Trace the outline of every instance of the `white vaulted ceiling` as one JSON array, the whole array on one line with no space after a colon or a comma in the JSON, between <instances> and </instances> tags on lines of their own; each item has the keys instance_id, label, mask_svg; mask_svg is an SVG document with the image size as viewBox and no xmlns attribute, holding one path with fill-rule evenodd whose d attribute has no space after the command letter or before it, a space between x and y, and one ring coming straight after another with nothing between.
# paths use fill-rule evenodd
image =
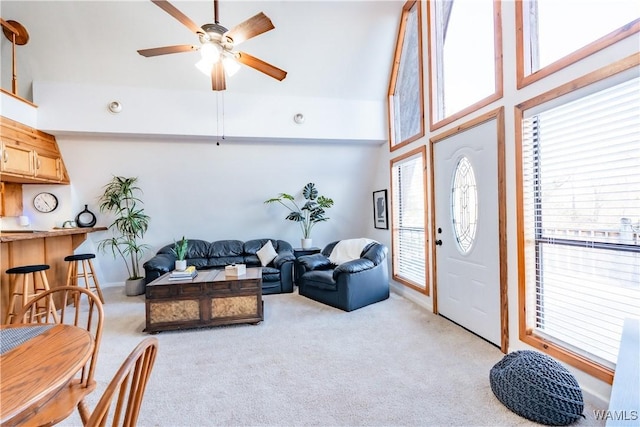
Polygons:
<instances>
[{"instance_id":1,"label":"white vaulted ceiling","mask_svg":"<svg viewBox=\"0 0 640 427\"><path fill-rule=\"evenodd\" d=\"M33 81L64 82L100 85L115 85L165 89L211 91L210 80L193 66L200 56L198 51L145 58L136 53L138 49L180 44L199 44L194 34L149 0L121 1L11 1L1 0L0 15L3 19L19 21L28 31L31 39L27 45L17 47L19 95L31 100ZM230 28L261 11L271 19L276 28L242 44L240 49L289 72L286 79L280 82L245 66L234 76L227 80L228 91L267 95L317 97L383 101L386 96L402 1L304 1L298 0L258 1L219 0L219 23ZM199 25L213 21L213 0L191 1L172 0L172 4ZM2 36L2 86L6 91L11 89L11 43Z\"/></svg>"}]
</instances>

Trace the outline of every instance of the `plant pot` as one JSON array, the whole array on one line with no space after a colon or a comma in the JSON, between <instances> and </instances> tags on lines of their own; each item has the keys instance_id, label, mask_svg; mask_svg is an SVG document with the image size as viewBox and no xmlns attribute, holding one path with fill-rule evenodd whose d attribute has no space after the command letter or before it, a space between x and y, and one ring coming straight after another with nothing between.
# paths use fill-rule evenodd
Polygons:
<instances>
[{"instance_id":1,"label":"plant pot","mask_svg":"<svg viewBox=\"0 0 640 427\"><path fill-rule=\"evenodd\" d=\"M135 296L140 295L145 293L146 286L144 277L139 279L127 279L125 282L125 294L128 296Z\"/></svg>"},{"instance_id":2,"label":"plant pot","mask_svg":"<svg viewBox=\"0 0 640 427\"><path fill-rule=\"evenodd\" d=\"M185 260L176 260L175 263L175 270L180 271L184 271L187 267L187 261Z\"/></svg>"},{"instance_id":3,"label":"plant pot","mask_svg":"<svg viewBox=\"0 0 640 427\"><path fill-rule=\"evenodd\" d=\"M311 238L302 238L301 241L301 245L303 249L308 249L312 247L313 243Z\"/></svg>"}]
</instances>

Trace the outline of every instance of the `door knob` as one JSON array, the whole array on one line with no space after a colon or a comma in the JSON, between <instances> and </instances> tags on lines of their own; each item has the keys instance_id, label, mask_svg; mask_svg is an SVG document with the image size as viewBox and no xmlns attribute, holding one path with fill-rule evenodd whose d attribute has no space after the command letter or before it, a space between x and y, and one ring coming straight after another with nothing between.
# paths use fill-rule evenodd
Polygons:
<instances>
[{"instance_id":1,"label":"door knob","mask_svg":"<svg viewBox=\"0 0 640 427\"><path fill-rule=\"evenodd\" d=\"M441 246L443 242L441 241L443 240L436 240L435 243L436 245Z\"/></svg>"}]
</instances>

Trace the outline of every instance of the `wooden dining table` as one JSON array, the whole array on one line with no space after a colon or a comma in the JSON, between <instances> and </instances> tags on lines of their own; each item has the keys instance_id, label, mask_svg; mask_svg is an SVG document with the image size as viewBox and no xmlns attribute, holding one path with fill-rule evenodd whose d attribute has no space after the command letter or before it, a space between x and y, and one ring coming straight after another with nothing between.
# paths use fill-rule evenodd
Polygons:
<instances>
[{"instance_id":1,"label":"wooden dining table","mask_svg":"<svg viewBox=\"0 0 640 427\"><path fill-rule=\"evenodd\" d=\"M91 356L95 341L87 330L72 325L60 324L21 324L19 325L0 325L0 426L28 424L29 419L62 388L66 385L85 364Z\"/></svg>"}]
</instances>

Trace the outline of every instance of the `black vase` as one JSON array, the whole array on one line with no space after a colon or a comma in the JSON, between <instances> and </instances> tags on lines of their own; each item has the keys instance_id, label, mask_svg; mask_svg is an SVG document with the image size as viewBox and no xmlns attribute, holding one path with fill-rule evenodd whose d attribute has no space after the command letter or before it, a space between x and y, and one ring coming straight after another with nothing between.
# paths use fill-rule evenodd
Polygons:
<instances>
[{"instance_id":1,"label":"black vase","mask_svg":"<svg viewBox=\"0 0 640 427\"><path fill-rule=\"evenodd\" d=\"M88 210L88 205L85 205L85 209L79 213L76 217L76 223L78 227L88 228L95 226L96 222L96 216L92 212Z\"/></svg>"}]
</instances>

